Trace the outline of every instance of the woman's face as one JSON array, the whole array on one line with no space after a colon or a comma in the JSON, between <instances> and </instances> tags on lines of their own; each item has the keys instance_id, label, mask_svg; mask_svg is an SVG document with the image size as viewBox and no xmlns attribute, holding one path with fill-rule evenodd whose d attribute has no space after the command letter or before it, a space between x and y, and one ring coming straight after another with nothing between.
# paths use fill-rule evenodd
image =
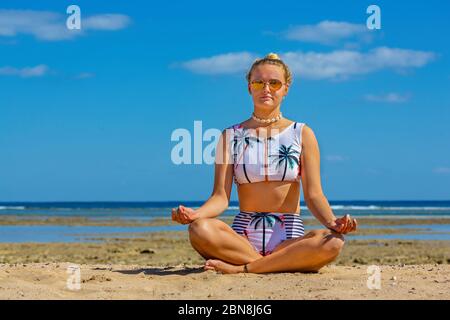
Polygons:
<instances>
[{"instance_id":1,"label":"woman's face","mask_svg":"<svg viewBox=\"0 0 450 320\"><path fill-rule=\"evenodd\" d=\"M252 95L254 105L264 109L271 110L275 109L279 105L280 105L283 98L288 92L288 87L285 83L285 79L284 72L283 68L279 66L270 64L263 64L257 66L252 72L248 86L249 93ZM280 89L275 91L270 89L269 84L265 83L264 87L259 90L253 89L250 84L252 80L262 80L267 82L272 79L276 79L282 82L283 84Z\"/></svg>"}]
</instances>

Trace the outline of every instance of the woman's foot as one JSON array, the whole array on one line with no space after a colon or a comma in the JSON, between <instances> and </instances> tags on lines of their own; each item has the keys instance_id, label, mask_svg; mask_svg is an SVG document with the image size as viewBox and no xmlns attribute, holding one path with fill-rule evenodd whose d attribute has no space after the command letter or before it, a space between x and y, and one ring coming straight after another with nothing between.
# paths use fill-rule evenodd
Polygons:
<instances>
[{"instance_id":1,"label":"woman's foot","mask_svg":"<svg viewBox=\"0 0 450 320\"><path fill-rule=\"evenodd\" d=\"M213 270L218 271L225 274L232 274L244 272L244 266L238 266L227 263L221 260L217 260L217 259L214 260L210 259L212 260L207 260L205 263L204 269L207 270Z\"/></svg>"}]
</instances>

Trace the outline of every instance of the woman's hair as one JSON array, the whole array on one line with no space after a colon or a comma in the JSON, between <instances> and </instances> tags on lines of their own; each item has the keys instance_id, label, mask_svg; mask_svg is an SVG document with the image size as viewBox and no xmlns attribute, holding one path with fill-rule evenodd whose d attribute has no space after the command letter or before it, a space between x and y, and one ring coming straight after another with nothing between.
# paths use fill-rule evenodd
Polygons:
<instances>
[{"instance_id":1,"label":"woman's hair","mask_svg":"<svg viewBox=\"0 0 450 320\"><path fill-rule=\"evenodd\" d=\"M253 63L251 67L246 76L247 81L250 82L251 74L255 68L259 65L266 64L271 64L279 66L283 68L285 76L285 81L289 86L292 82L292 74L290 70L286 64L282 61L276 53L269 53L263 58L256 59Z\"/></svg>"}]
</instances>

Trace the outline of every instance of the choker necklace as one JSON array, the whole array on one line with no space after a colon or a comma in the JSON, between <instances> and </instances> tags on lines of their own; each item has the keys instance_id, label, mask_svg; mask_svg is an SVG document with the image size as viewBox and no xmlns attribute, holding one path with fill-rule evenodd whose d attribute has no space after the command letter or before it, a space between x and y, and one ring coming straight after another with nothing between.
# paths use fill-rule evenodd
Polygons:
<instances>
[{"instance_id":1,"label":"choker necklace","mask_svg":"<svg viewBox=\"0 0 450 320\"><path fill-rule=\"evenodd\" d=\"M280 112L276 117L269 119L265 119L256 117L253 111L252 116L252 118L256 121L262 123L272 123L277 121L281 119L282 117L282 113Z\"/></svg>"}]
</instances>

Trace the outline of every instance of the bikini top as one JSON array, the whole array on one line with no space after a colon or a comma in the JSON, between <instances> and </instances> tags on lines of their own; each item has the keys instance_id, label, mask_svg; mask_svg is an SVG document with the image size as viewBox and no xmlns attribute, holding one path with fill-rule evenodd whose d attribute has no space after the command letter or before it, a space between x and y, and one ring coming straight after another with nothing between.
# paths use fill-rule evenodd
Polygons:
<instances>
[{"instance_id":1,"label":"bikini top","mask_svg":"<svg viewBox=\"0 0 450 320\"><path fill-rule=\"evenodd\" d=\"M232 156L234 182L237 184L252 183L264 181L300 181L301 167L301 163L300 158L302 150L301 134L305 123L293 122L286 128L266 138L258 134L255 129L245 128L240 124L233 125L227 128L227 138L229 142L229 151Z\"/></svg>"}]
</instances>

